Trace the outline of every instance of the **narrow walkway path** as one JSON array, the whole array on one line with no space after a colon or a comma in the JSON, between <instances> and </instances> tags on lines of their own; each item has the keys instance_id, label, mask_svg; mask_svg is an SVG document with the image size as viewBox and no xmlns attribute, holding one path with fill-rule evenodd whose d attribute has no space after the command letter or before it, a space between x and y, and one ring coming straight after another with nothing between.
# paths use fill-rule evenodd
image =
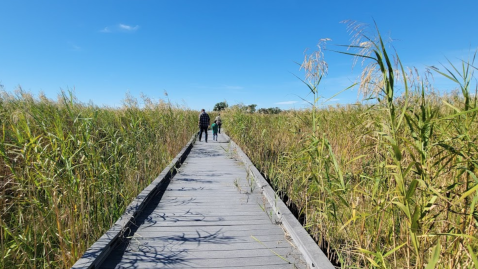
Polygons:
<instances>
[{"instance_id":1,"label":"narrow walkway path","mask_svg":"<svg viewBox=\"0 0 478 269\"><path fill-rule=\"evenodd\" d=\"M112 252L102 265L102 268L268 268L306 268L303 257L271 214L256 184L248 176L242 163L234 159L233 153L228 152L228 142L220 133L218 142L212 140L212 134L209 132L208 143L196 142L185 162L171 181L161 200L153 201L138 219L141 224L131 239Z\"/></svg>"}]
</instances>

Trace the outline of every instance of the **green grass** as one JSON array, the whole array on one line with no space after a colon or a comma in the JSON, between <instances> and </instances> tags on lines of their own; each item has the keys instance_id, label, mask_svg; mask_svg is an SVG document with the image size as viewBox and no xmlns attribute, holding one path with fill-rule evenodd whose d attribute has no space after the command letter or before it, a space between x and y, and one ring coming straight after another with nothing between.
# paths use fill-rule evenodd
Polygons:
<instances>
[{"instance_id":1,"label":"green grass","mask_svg":"<svg viewBox=\"0 0 478 269\"><path fill-rule=\"evenodd\" d=\"M0 268L69 268L82 254L93 243L113 224L124 211L125 207L163 170L197 130L197 112L175 107L165 102L154 103L145 97L144 107L139 108L136 100L128 98L122 108L102 108L77 102L72 95L63 93L56 102L41 96L37 99L20 90L15 95L2 93L0 100L0 124L1 128L0 157Z\"/></svg>"}]
</instances>

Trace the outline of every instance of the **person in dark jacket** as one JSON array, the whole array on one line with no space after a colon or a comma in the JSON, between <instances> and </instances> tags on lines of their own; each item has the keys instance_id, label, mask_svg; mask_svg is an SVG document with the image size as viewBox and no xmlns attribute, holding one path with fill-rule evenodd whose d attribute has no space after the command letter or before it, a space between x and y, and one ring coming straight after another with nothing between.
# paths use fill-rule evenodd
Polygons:
<instances>
[{"instance_id":1,"label":"person in dark jacket","mask_svg":"<svg viewBox=\"0 0 478 269\"><path fill-rule=\"evenodd\" d=\"M210 119L209 115L205 112L205 109L202 109L200 114L199 115L199 119L198 123L200 131L199 132L199 141L201 141L202 137L202 133L204 130L205 134L205 142L207 142L208 134L208 128L210 124Z\"/></svg>"}]
</instances>

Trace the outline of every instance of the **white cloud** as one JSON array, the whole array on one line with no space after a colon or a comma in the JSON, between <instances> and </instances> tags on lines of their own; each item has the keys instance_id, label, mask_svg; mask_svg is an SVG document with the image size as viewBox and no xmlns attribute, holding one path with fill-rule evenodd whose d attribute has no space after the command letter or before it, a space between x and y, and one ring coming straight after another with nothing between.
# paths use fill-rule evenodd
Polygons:
<instances>
[{"instance_id":1,"label":"white cloud","mask_svg":"<svg viewBox=\"0 0 478 269\"><path fill-rule=\"evenodd\" d=\"M98 32L104 33L121 32L134 32L139 29L139 25L134 26L123 24L122 25L121 23L114 26L109 26L105 27Z\"/></svg>"},{"instance_id":2,"label":"white cloud","mask_svg":"<svg viewBox=\"0 0 478 269\"><path fill-rule=\"evenodd\" d=\"M108 27L106 27L101 30L100 31L100 32L104 33L108 33L111 32L110 28Z\"/></svg>"},{"instance_id":3,"label":"white cloud","mask_svg":"<svg viewBox=\"0 0 478 269\"><path fill-rule=\"evenodd\" d=\"M123 30L130 31L136 31L139 27L138 25L134 26L127 25L123 24L119 24L118 27Z\"/></svg>"},{"instance_id":4,"label":"white cloud","mask_svg":"<svg viewBox=\"0 0 478 269\"><path fill-rule=\"evenodd\" d=\"M291 105L296 103L299 101L282 101L284 102L280 102L274 103L277 105Z\"/></svg>"}]
</instances>

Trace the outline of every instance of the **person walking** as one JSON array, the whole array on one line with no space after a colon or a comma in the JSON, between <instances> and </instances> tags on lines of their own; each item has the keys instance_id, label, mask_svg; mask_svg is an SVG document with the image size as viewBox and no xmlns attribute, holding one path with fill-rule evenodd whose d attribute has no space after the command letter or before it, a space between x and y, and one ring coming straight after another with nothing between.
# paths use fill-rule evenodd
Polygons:
<instances>
[{"instance_id":1,"label":"person walking","mask_svg":"<svg viewBox=\"0 0 478 269\"><path fill-rule=\"evenodd\" d=\"M220 116L220 114L218 114L218 115L215 119L215 121L218 126L218 133L220 133L222 122Z\"/></svg>"},{"instance_id":2,"label":"person walking","mask_svg":"<svg viewBox=\"0 0 478 269\"><path fill-rule=\"evenodd\" d=\"M217 121L213 121L215 122L211 125L212 132L213 134L213 140L217 141L218 135L218 126Z\"/></svg>"},{"instance_id":3,"label":"person walking","mask_svg":"<svg viewBox=\"0 0 478 269\"><path fill-rule=\"evenodd\" d=\"M199 119L198 123L200 131L199 136L199 141L201 141L203 130L205 133L205 141L207 144L208 132L208 128L210 124L210 119L209 115L205 112L205 109L202 109L200 114L199 115Z\"/></svg>"}]
</instances>

